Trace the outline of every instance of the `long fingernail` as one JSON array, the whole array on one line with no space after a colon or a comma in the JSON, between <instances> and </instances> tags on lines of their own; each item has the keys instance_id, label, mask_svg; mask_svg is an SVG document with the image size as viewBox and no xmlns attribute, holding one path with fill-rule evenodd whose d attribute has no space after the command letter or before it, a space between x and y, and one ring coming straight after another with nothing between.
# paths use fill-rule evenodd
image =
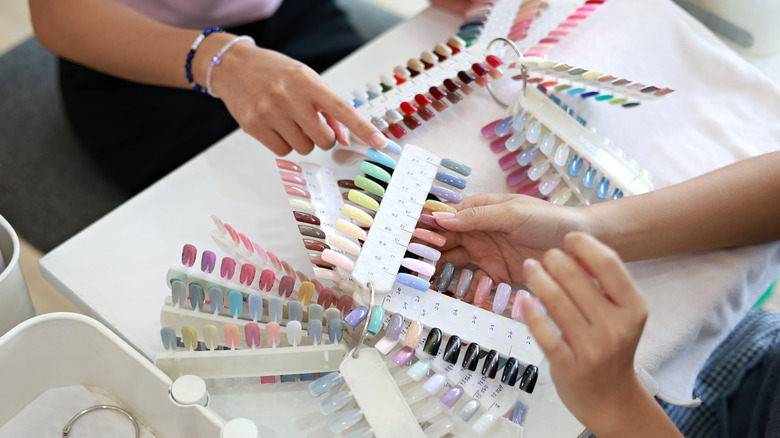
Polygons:
<instances>
[{"instance_id":1,"label":"long fingernail","mask_svg":"<svg viewBox=\"0 0 780 438\"><path fill-rule=\"evenodd\" d=\"M443 211L435 211L431 214L437 219L452 219L455 217L455 213Z\"/></svg>"},{"instance_id":2,"label":"long fingernail","mask_svg":"<svg viewBox=\"0 0 780 438\"><path fill-rule=\"evenodd\" d=\"M341 143L345 146L349 146L350 144L350 134L348 129L343 125L340 126L341 135L343 139L343 143Z\"/></svg>"},{"instance_id":3,"label":"long fingernail","mask_svg":"<svg viewBox=\"0 0 780 438\"><path fill-rule=\"evenodd\" d=\"M385 136L378 132L375 132L371 137L371 142L373 147L378 148L383 148L387 146L388 142Z\"/></svg>"}]
</instances>

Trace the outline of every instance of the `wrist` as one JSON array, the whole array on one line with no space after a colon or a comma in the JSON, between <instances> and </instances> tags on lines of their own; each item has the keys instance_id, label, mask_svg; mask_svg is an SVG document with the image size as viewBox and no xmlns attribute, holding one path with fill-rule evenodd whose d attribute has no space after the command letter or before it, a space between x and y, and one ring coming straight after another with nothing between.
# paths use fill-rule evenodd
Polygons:
<instances>
[{"instance_id":1,"label":"wrist","mask_svg":"<svg viewBox=\"0 0 780 438\"><path fill-rule=\"evenodd\" d=\"M191 71L194 82L204 88L206 87L207 72L212 56L218 52L223 46L236 37L236 35L224 32L213 32L206 37L197 48L191 61Z\"/></svg>"}]
</instances>

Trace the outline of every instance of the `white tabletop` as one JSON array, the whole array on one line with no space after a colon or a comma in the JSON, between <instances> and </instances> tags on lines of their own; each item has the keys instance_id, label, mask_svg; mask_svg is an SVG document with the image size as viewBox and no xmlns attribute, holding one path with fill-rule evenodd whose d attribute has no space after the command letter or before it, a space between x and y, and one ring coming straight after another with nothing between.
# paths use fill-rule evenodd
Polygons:
<instances>
[{"instance_id":1,"label":"white tabletop","mask_svg":"<svg viewBox=\"0 0 780 438\"><path fill-rule=\"evenodd\" d=\"M549 58L678 91L662 100L628 110L604 105L594 108L590 122L655 176L656 187L672 184L744 158L778 149L780 142L780 100L776 86L668 0L645 1L611 0L550 52ZM208 234L213 227L209 214L215 214L300 268L309 265L270 152L244 133L238 130L46 255L40 262L43 275L87 314L101 321L151 360L161 350L159 311L169 291L164 282L167 267L180 259L183 244L192 243L199 249L216 249ZM636 359L663 384L675 383L689 389L696 370L679 371L699 364L780 271L780 243L725 250L633 264L630 268L649 300L650 319ZM470 164L475 169L466 192L507 191L505 179L478 128L504 114L482 89L403 140L432 149L434 153ZM397 26L323 75L331 86L345 96L400 64L448 38L462 21L456 17L433 9ZM343 177L354 177L356 168L336 166L329 154L318 151L307 157L291 157L326 165ZM674 395L684 401L685 390Z\"/></svg>"}]
</instances>

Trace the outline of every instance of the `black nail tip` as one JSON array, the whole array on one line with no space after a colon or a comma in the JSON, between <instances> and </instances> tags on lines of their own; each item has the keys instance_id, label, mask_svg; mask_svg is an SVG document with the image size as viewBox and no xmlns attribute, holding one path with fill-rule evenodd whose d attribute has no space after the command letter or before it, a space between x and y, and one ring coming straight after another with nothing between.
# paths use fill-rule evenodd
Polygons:
<instances>
[{"instance_id":1,"label":"black nail tip","mask_svg":"<svg viewBox=\"0 0 780 438\"><path fill-rule=\"evenodd\" d=\"M482 375L492 379L496 377L498 371L499 357L499 353L495 350L490 350L486 357L485 362L482 369Z\"/></svg>"},{"instance_id":2,"label":"black nail tip","mask_svg":"<svg viewBox=\"0 0 780 438\"><path fill-rule=\"evenodd\" d=\"M441 330L437 328L432 328L427 337L423 348L423 352L432 356L436 356L440 348L441 343L442 339L442 334Z\"/></svg>"},{"instance_id":3,"label":"black nail tip","mask_svg":"<svg viewBox=\"0 0 780 438\"><path fill-rule=\"evenodd\" d=\"M460 353L461 345L461 341L459 337L453 334L448 341L443 356L443 360L448 363L453 364L457 363L458 358Z\"/></svg>"},{"instance_id":4,"label":"black nail tip","mask_svg":"<svg viewBox=\"0 0 780 438\"><path fill-rule=\"evenodd\" d=\"M508 359L505 365L503 373L501 378L501 382L509 386L513 386L517 380L519 369L519 360L513 357Z\"/></svg>"},{"instance_id":5,"label":"black nail tip","mask_svg":"<svg viewBox=\"0 0 780 438\"><path fill-rule=\"evenodd\" d=\"M527 366L518 387L522 390L528 393L532 393L535 387L536 382L538 377L538 368L533 364Z\"/></svg>"},{"instance_id":6,"label":"black nail tip","mask_svg":"<svg viewBox=\"0 0 780 438\"><path fill-rule=\"evenodd\" d=\"M479 361L479 357L481 350L480 345L476 343L472 343L468 345L464 359L462 363L462 367L470 371L475 371L477 367Z\"/></svg>"}]
</instances>

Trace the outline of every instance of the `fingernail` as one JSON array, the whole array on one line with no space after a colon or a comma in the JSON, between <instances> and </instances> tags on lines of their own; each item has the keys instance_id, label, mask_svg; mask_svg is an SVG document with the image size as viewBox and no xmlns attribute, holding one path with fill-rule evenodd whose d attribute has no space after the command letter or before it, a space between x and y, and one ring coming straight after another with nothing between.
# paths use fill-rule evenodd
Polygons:
<instances>
[{"instance_id":1,"label":"fingernail","mask_svg":"<svg viewBox=\"0 0 780 438\"><path fill-rule=\"evenodd\" d=\"M348 129L343 125L340 125L341 135L343 142L342 144L345 146L349 146L350 144L350 133ZM372 135L372 140L374 140L373 136Z\"/></svg>"},{"instance_id":2,"label":"fingernail","mask_svg":"<svg viewBox=\"0 0 780 438\"><path fill-rule=\"evenodd\" d=\"M437 219L454 219L455 217L455 213L444 211L435 211L431 214Z\"/></svg>"},{"instance_id":3,"label":"fingernail","mask_svg":"<svg viewBox=\"0 0 780 438\"><path fill-rule=\"evenodd\" d=\"M386 137L382 134L378 132L375 132L371 137L371 142L373 147L378 148L384 148L388 143Z\"/></svg>"},{"instance_id":4,"label":"fingernail","mask_svg":"<svg viewBox=\"0 0 780 438\"><path fill-rule=\"evenodd\" d=\"M534 268L538 266L539 262L538 261L534 259L528 258L523 262L523 266L524 270L529 270Z\"/></svg>"}]
</instances>

